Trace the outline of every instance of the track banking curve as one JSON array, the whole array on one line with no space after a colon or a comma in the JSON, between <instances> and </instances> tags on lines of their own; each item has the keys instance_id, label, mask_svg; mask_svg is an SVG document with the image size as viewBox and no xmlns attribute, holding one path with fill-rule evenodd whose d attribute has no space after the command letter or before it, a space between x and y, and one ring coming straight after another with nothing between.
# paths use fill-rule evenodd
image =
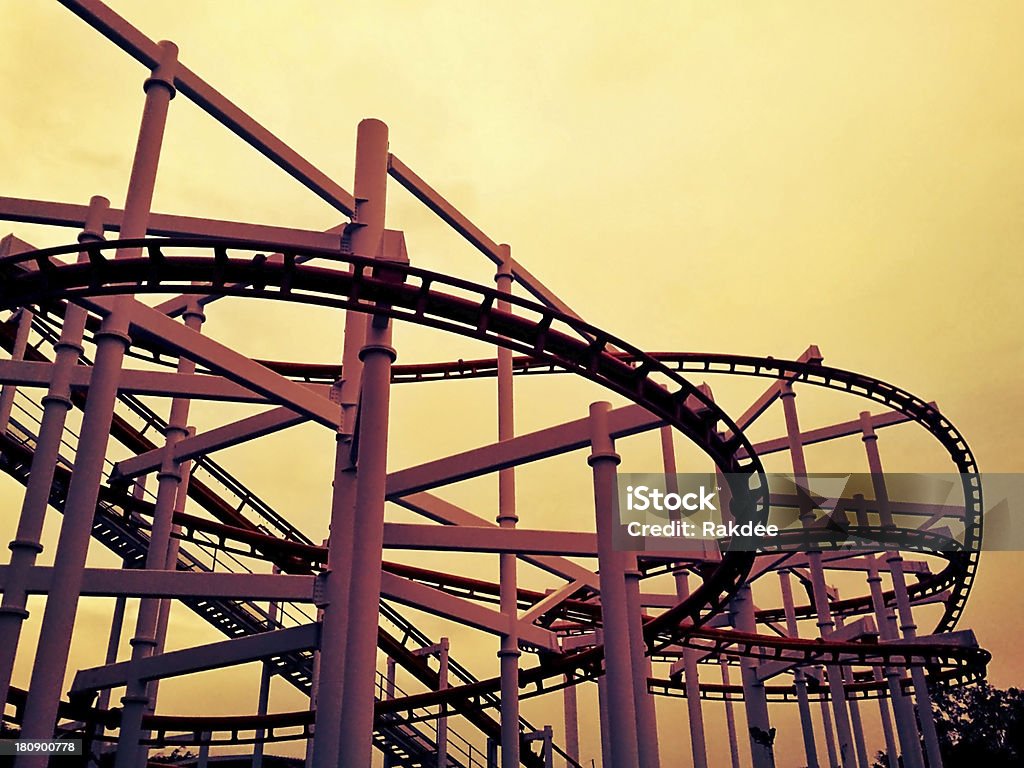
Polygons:
<instances>
[{"instance_id":1,"label":"track banking curve","mask_svg":"<svg viewBox=\"0 0 1024 768\"><path fill-rule=\"evenodd\" d=\"M921 425L944 446L964 480L965 535L963 552L947 553L947 567L910 588L913 600L951 590L936 631L952 631L963 610L977 566L981 535L981 488L974 459L962 435L937 409L906 391L867 376L808 362L734 355L689 353L647 354L593 325L519 297L419 268L316 249L285 249L279 259L265 256L282 248L255 242L183 238L86 243L19 254L0 260L0 307L9 308L119 294L185 293L266 298L380 314L495 344L526 356L515 361L519 373L569 372L588 378L646 408L702 449L728 478L736 521L766 522L768 514L768 489L763 467L749 440L721 408L684 377L683 373L719 373L781 379L845 391L883 404ZM729 646L728 653L759 658L821 660L882 666L894 662L928 667L937 680L973 679L983 672L989 656L982 650L923 643L875 645L783 639L701 627L722 610L750 573L756 554L726 547L720 561L688 597L644 624L644 637L651 648L673 643ZM529 696L559 687L556 681L570 671L585 678L598 674L604 648L595 646L561 655L521 672L521 686L532 686ZM378 712L473 700L498 686L497 679L379 704ZM487 360L394 368L395 381L493 374ZM270 362L266 367L299 378L318 375L315 365ZM84 252L90 257L82 263L64 263L58 258ZM496 309L499 298L512 306L511 313ZM137 255L111 259L118 248ZM846 601L854 611L870 600Z\"/></svg>"}]
</instances>

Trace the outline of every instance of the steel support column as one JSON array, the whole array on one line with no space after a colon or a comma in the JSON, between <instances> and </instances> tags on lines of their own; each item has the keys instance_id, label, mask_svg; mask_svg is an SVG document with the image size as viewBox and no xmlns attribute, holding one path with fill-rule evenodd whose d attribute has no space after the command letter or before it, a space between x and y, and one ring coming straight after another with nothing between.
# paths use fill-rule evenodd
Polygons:
<instances>
[{"instance_id":1,"label":"steel support column","mask_svg":"<svg viewBox=\"0 0 1024 768\"><path fill-rule=\"evenodd\" d=\"M683 648L684 680L690 735L691 752L694 768L707 768L707 755L703 716L702 703L699 693L699 675L697 661L697 654L693 649ZM667 425L660 428L660 433L663 467L667 482L667 491L678 493L677 473L673 429ZM679 599L685 599L689 594L688 576L684 571L677 571L675 576L676 594Z\"/></svg>"},{"instance_id":2,"label":"steel support column","mask_svg":"<svg viewBox=\"0 0 1024 768\"><path fill-rule=\"evenodd\" d=\"M367 342L368 315L350 309L345 316L341 378L338 384L341 416L336 437L334 478L327 569L324 589L322 637L319 658L312 766L316 768L333 768L338 764L341 734L346 668L346 646L351 614L349 604L356 517L358 473L353 451L364 364L361 353ZM387 171L387 127L377 121L364 120L360 123L357 134L354 189L358 200L355 223L352 234L352 248L355 253L372 258L380 255L385 224Z\"/></svg>"},{"instance_id":3,"label":"steel support column","mask_svg":"<svg viewBox=\"0 0 1024 768\"><path fill-rule=\"evenodd\" d=\"M775 734L770 725L766 694L763 683L757 679L757 670L758 662L752 658L743 657L741 661L741 679L743 687L753 768L775 768L773 744ZM730 603L734 626L741 632L756 634L756 620L753 602L749 585L744 584L738 591Z\"/></svg>"},{"instance_id":4,"label":"steel support column","mask_svg":"<svg viewBox=\"0 0 1024 768\"><path fill-rule=\"evenodd\" d=\"M880 638L896 639L894 619L885 606L877 562L875 555L869 555L867 571L867 582ZM878 696L879 714L886 747L886 753L890 765L898 765L899 752L893 730L892 718L890 714L889 700L884 696ZM897 698L904 699L900 689L899 677L895 670L887 667L885 675L876 665L873 669L873 678L877 682L887 679L889 684L890 698L893 702L893 712L897 710ZM854 494L858 526L867 526L869 521L863 494ZM904 710L904 715L912 719L913 713L908 704Z\"/></svg>"},{"instance_id":5,"label":"steel support column","mask_svg":"<svg viewBox=\"0 0 1024 768\"><path fill-rule=\"evenodd\" d=\"M174 398L171 403L165 434L162 465L157 475L157 491L145 568L149 570L167 570L172 541L173 518L183 480L181 465L174 457L175 445L188 435L187 425L191 402L188 398ZM150 702L150 694L156 688L147 683L133 680L129 684L122 700L123 705L118 750L114 768L129 768L146 765L149 749L143 746L137 747L142 738L142 719ZM131 641L133 662L153 655L163 643L160 634L160 615L164 601L157 598L145 598L140 601L135 633ZM189 303L183 318L186 327L196 332L200 329L206 317L195 300ZM195 361L180 356L177 368L178 373L190 375L196 371Z\"/></svg>"},{"instance_id":6,"label":"steel support column","mask_svg":"<svg viewBox=\"0 0 1024 768\"><path fill-rule=\"evenodd\" d=\"M863 725L858 703L856 699L850 699L848 702L851 725L858 764L859 768L871 768L865 740ZM849 666L842 666L842 672L844 679L852 679L852 672ZM837 614L836 619L837 629L843 629L844 623L842 616Z\"/></svg>"},{"instance_id":7,"label":"steel support column","mask_svg":"<svg viewBox=\"0 0 1024 768\"><path fill-rule=\"evenodd\" d=\"M385 700L394 700L396 693L396 685L397 665L395 659L389 655L386 662L386 672L384 696ZM397 768L395 757L386 753L383 757L383 768Z\"/></svg>"},{"instance_id":8,"label":"steel support column","mask_svg":"<svg viewBox=\"0 0 1024 768\"><path fill-rule=\"evenodd\" d=\"M448 768L448 753L447 749L448 739L448 719L445 713L446 705L442 703L438 719L436 744L437 748L437 768ZM438 690L442 691L447 689L449 684L449 641L447 637L440 638L438 655L439 659Z\"/></svg>"},{"instance_id":9,"label":"steel support column","mask_svg":"<svg viewBox=\"0 0 1024 768\"><path fill-rule=\"evenodd\" d=\"M855 768L856 762L841 666L829 665L826 669L838 742L839 759L842 768ZM797 483L806 486L807 471L793 388L789 382L783 382L780 392L784 413L794 476ZM820 551L808 551L808 556L811 579L811 590L820 636L827 640L834 628ZM814 512L810 509L806 494L801 499L800 518L805 528L814 523Z\"/></svg>"},{"instance_id":10,"label":"steel support column","mask_svg":"<svg viewBox=\"0 0 1024 768\"><path fill-rule=\"evenodd\" d=\"M23 623L28 616L24 578L42 550L40 540L67 415L71 407L69 380L82 351L81 345L87 311L76 305L68 304L61 334L55 348L55 359L53 372L47 393L42 399L43 410L15 538L9 544L11 551L9 579L0 606L0 707L6 702ZM78 235L81 243L102 239L102 219L109 202L103 197L92 197L85 229ZM15 358L24 353L33 314L25 312L20 323L14 349ZM10 391L13 404L13 385L4 386L4 392ZM88 260L84 250L79 256L79 261Z\"/></svg>"},{"instance_id":11,"label":"steel support column","mask_svg":"<svg viewBox=\"0 0 1024 768\"><path fill-rule=\"evenodd\" d=\"M885 667L885 674L888 684L902 761L907 768L924 768L924 759L919 738L913 704L909 696L905 695L902 688L902 671L896 667ZM873 572L869 572L868 581L881 640L895 641L899 639L894 616L885 608L881 583L881 578L876 567Z\"/></svg>"},{"instance_id":12,"label":"steel support column","mask_svg":"<svg viewBox=\"0 0 1024 768\"><path fill-rule=\"evenodd\" d=\"M694 649L685 646L682 651L683 657L683 669L690 733L691 752L694 768L708 768L707 755L699 677L698 652ZM682 600L688 597L690 593L688 575L685 571L677 571L675 575L676 593L678 599Z\"/></svg>"},{"instance_id":13,"label":"steel support column","mask_svg":"<svg viewBox=\"0 0 1024 768\"><path fill-rule=\"evenodd\" d=\"M508 617L509 631L501 636L499 652L501 709L500 714L501 736L501 768L520 768L519 690L518 685L520 651L518 645L517 554L503 552L499 557L499 600L502 613ZM514 418L514 388L511 350L498 346L497 351L497 388L498 442L505 442L515 437ZM503 528L515 528L518 521L515 493L515 468L509 468L498 471L499 491L497 524ZM510 246L503 244L498 247L503 259L495 276L497 290L511 294L512 280ZM497 309L510 312L511 306L507 300L498 300Z\"/></svg>"},{"instance_id":14,"label":"steel support column","mask_svg":"<svg viewBox=\"0 0 1024 768\"><path fill-rule=\"evenodd\" d=\"M264 660L261 665L260 685L258 694L257 709L257 714L264 717L269 709L269 699L273 670L269 660ZM264 739L266 735L265 729L257 729L256 736L257 740L254 746L252 768L262 768L264 755ZM278 605L276 601L271 601L268 606L268 618L272 627L276 625ZM279 570L275 567L275 572Z\"/></svg>"},{"instance_id":15,"label":"steel support column","mask_svg":"<svg viewBox=\"0 0 1024 768\"><path fill-rule=\"evenodd\" d=\"M336 437L334 474L328 555L323 603L321 607L322 636L317 665L319 674L315 702L315 722L311 765L319 768L336 767L340 735L344 681L346 636L348 625L348 604L355 521L355 500L358 477L353 448L354 434L363 366L359 354L366 342L367 315L356 311L347 311L345 320L340 389L342 414Z\"/></svg>"},{"instance_id":16,"label":"steel support column","mask_svg":"<svg viewBox=\"0 0 1024 768\"><path fill-rule=\"evenodd\" d=\"M917 713L925 748L928 768L942 768L942 761L925 671L921 666L912 666L910 670L917 707ZM895 528L889 504L889 499L877 442L877 436L872 425L870 413L865 411L860 414L865 448L881 526L888 528ZM897 548L886 550L886 562L890 570L900 628L905 639L916 638L916 626L907 588L902 555Z\"/></svg>"},{"instance_id":17,"label":"steel support column","mask_svg":"<svg viewBox=\"0 0 1024 768\"><path fill-rule=\"evenodd\" d=\"M597 680L600 740L602 765L607 761L610 765L612 758L612 749L611 734L612 728L610 720L610 706L608 690L607 674L601 674ZM598 629L595 633L595 639L598 644L604 645L604 630ZM607 669L607 654L604 660L605 671Z\"/></svg>"},{"instance_id":18,"label":"steel support column","mask_svg":"<svg viewBox=\"0 0 1024 768\"><path fill-rule=\"evenodd\" d=\"M596 402L590 406L591 452L588 460L593 472L595 508L606 671L606 687L609 715L614 707L617 722L610 730L611 755L604 756L611 768L632 768L639 765L638 739L633 676L629 637L629 620L624 571L624 555L614 548L613 537L617 525L616 468L620 461L609 433L608 420L609 402Z\"/></svg>"},{"instance_id":19,"label":"steel support column","mask_svg":"<svg viewBox=\"0 0 1024 768\"><path fill-rule=\"evenodd\" d=\"M566 680L567 684L563 689L563 718L565 737L565 751L571 760L579 762L579 742L578 707L576 685L568 674Z\"/></svg>"},{"instance_id":20,"label":"steel support column","mask_svg":"<svg viewBox=\"0 0 1024 768\"><path fill-rule=\"evenodd\" d=\"M806 676L801 668L797 667L794 671L794 685L796 693L807 768L818 768L818 760L814 734L814 730L807 690ZM787 571L779 571L779 577L786 622L786 630L789 636L795 638L799 637L799 631L796 616L791 581L791 574Z\"/></svg>"},{"instance_id":21,"label":"steel support column","mask_svg":"<svg viewBox=\"0 0 1024 768\"><path fill-rule=\"evenodd\" d=\"M363 366L358 435L358 481L355 494L355 521L352 538L359 543L352 549L347 629L344 653L342 712L339 753L340 764L355 767L370 766L374 711L374 695L386 486L391 367L396 355L391 345L391 323L385 315L375 315L367 327L366 343L361 352ZM379 120L363 120L359 127L359 157L366 172L373 173L379 181L377 204L383 209L387 167L387 127Z\"/></svg>"},{"instance_id":22,"label":"steel support column","mask_svg":"<svg viewBox=\"0 0 1024 768\"><path fill-rule=\"evenodd\" d=\"M727 734L729 742L731 768L740 768L740 762L738 741L733 704L726 694L724 701L727 729ZM727 687L730 685L730 676L728 660L723 656L719 661L723 685Z\"/></svg>"},{"instance_id":23,"label":"steel support column","mask_svg":"<svg viewBox=\"0 0 1024 768\"><path fill-rule=\"evenodd\" d=\"M828 758L829 766L834 767L839 765L839 761L836 743L835 732L833 724L832 713L828 700L823 698L819 701L822 723L822 733L826 746L826 751Z\"/></svg>"},{"instance_id":24,"label":"steel support column","mask_svg":"<svg viewBox=\"0 0 1024 768\"><path fill-rule=\"evenodd\" d=\"M660 768L660 757L655 702L648 689L647 681L652 675L650 660L647 656L643 633L643 620L640 585L640 573L635 553L621 553L626 563L625 577L630 651L632 664L634 699L637 721L638 750L641 768Z\"/></svg>"},{"instance_id":25,"label":"steel support column","mask_svg":"<svg viewBox=\"0 0 1024 768\"><path fill-rule=\"evenodd\" d=\"M181 478L174 507L174 516L185 512L193 462L189 459L181 462L178 468ZM157 644L154 653L158 655L164 653L171 609L174 601L168 598L162 598L160 604L160 609L156 633ZM172 527L172 536L168 545L164 570L176 571L180 547L180 540L177 536L181 529L181 525L175 524ZM158 678L149 683L147 710L148 715L155 713L160 681ZM195 427L188 427L186 440L195 435Z\"/></svg>"}]
</instances>

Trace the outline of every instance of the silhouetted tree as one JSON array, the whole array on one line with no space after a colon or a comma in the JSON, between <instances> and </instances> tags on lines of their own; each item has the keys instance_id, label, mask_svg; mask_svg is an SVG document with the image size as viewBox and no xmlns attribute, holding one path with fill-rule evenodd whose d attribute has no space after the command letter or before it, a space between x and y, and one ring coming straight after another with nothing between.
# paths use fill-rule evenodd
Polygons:
<instances>
[{"instance_id":1,"label":"silhouetted tree","mask_svg":"<svg viewBox=\"0 0 1024 768\"><path fill-rule=\"evenodd\" d=\"M1024 765L1024 692L1016 688L1000 689L983 682L977 685L961 686L932 693L933 709L940 747L945 768L1014 768ZM890 768L886 754L879 752L874 763L875 768Z\"/></svg>"}]
</instances>

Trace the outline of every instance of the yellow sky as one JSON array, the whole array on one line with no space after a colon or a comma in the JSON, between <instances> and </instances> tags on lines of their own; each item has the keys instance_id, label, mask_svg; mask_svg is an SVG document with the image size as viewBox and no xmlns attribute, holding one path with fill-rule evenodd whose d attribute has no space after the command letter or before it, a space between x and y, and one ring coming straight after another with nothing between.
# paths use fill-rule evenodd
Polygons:
<instances>
[{"instance_id":1,"label":"yellow sky","mask_svg":"<svg viewBox=\"0 0 1024 768\"><path fill-rule=\"evenodd\" d=\"M116 2L113 7L152 38L176 41L182 61L350 190L356 122L378 116L391 126L391 150L448 197L587 319L647 350L715 350L787 357L817 343L831 365L865 371L936 401L966 435L984 472L1024 470L1020 421L1021 243L1024 239L1024 48L1020 44L1024 7L1017 3L569 3L270 2ZM122 205L142 100L142 68L55 2L7 2L0 27L0 163L3 195L82 203L98 193ZM333 211L180 97L173 102L155 210L322 229L339 223ZM493 435L489 385L471 385L453 394L432 389L395 397L408 436L391 450L393 466L486 442ZM235 305L211 312L211 330L255 355L333 361L341 348L337 316L308 312L299 330L288 314ZM1022 671L1010 657L1021 630L1018 557L986 554L965 622L994 653L993 680L1002 685L1022 682ZM399 188L391 186L388 224L406 230L412 262L490 284L493 269ZM520 430L581 416L600 392L582 384L547 381L522 384L518 416ZM268 498L304 501L289 513L323 536L329 453L289 460L290 477L267 488ZM401 362L483 354L480 348L398 329ZM460 412L468 401L477 415L459 435L436 434L435 412ZM11 224L6 228L39 245L68 242L72 233ZM949 470L919 464L910 448L889 458L910 469ZM279 461L239 452L252 469ZM473 486L464 496L487 501L493 489ZM737 414L747 401L740 397L724 405ZM851 419L863 404L842 404Z\"/></svg>"}]
</instances>

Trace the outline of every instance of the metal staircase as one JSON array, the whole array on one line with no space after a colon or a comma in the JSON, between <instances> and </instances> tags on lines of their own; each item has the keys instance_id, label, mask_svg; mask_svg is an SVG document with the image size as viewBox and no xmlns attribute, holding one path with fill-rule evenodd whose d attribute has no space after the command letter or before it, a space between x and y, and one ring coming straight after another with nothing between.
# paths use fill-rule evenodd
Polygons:
<instances>
[{"instance_id":1,"label":"metal staircase","mask_svg":"<svg viewBox=\"0 0 1024 768\"><path fill-rule=\"evenodd\" d=\"M307 544L314 543L209 457L203 457L194 462L190 492L211 513L230 514L238 524L291 541ZM183 598L179 601L230 638L316 621L311 606L279 602L275 618L261 605L248 601L196 598ZM103 492L99 500L91 534L129 567L143 568L149 543L147 520L124 506L124 494ZM377 719L373 742L395 768L437 766L436 725L430 718L411 723L389 714ZM7 433L0 433L0 469L22 483L27 482L43 407L20 388L16 394ZM166 423L135 396L119 395L112 435L137 453L157 447L146 434L162 435ZM179 547L177 569L185 571L210 571L253 572L244 562L219 548L211 536L204 543L202 534ZM309 696L312 686L313 652L301 650L267 660L275 673ZM50 505L62 513L70 481L78 434L66 427L62 451L55 469ZM410 651L434 645L430 639L383 601L380 618L395 629L400 647ZM454 768L486 768L486 754L456 732L448 728L448 763ZM33 340L25 359L48 360L60 328L52 318L36 316L32 324ZM458 684L478 681L467 669L450 658L449 673ZM0 324L0 345L10 349L14 320ZM544 760L525 747L522 751L523 765L540 768ZM378 671L378 699L384 696L383 675ZM156 497L144 491L140 504L152 504ZM521 717L521 730L529 734L536 729ZM108 481L114 463L105 461ZM497 726L488 714L478 713L479 717ZM91 362L82 355L82 364Z\"/></svg>"}]
</instances>

